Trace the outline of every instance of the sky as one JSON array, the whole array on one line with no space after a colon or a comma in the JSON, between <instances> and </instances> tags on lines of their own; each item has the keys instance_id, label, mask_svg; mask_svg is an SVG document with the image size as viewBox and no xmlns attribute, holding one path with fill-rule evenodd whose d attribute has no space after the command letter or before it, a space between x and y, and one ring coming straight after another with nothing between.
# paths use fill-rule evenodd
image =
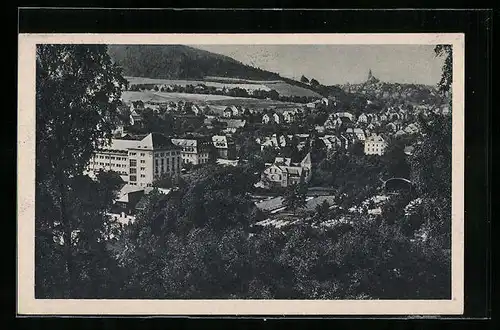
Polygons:
<instances>
[{"instance_id":1,"label":"sky","mask_svg":"<svg viewBox=\"0 0 500 330\"><path fill-rule=\"evenodd\" d=\"M324 85L329 85L351 83L359 83L366 80L370 69L375 77L386 82L412 83L434 85L440 80L443 59L434 57L433 45L192 45L193 47L229 56L245 64L256 66L262 69L278 73L282 76L299 80L303 74L309 79L314 78Z\"/></svg>"}]
</instances>

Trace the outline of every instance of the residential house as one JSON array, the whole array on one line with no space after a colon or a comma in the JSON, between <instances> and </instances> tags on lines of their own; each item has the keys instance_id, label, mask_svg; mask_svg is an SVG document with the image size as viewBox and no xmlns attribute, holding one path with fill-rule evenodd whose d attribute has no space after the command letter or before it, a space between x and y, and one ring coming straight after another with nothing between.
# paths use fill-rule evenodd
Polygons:
<instances>
[{"instance_id":1,"label":"residential house","mask_svg":"<svg viewBox=\"0 0 500 330\"><path fill-rule=\"evenodd\" d=\"M245 127L246 123L246 120L240 119L222 119L219 121L227 124L226 129L223 130L223 132L228 133L234 133L239 129Z\"/></svg>"},{"instance_id":2,"label":"residential house","mask_svg":"<svg viewBox=\"0 0 500 330\"><path fill-rule=\"evenodd\" d=\"M348 112L336 112L338 113L333 113L333 117L336 118L347 119L351 122L354 122L354 118L355 119L354 115Z\"/></svg>"},{"instance_id":3,"label":"residential house","mask_svg":"<svg viewBox=\"0 0 500 330\"><path fill-rule=\"evenodd\" d=\"M291 158L276 157L274 163L266 163L266 167L261 176L261 181L264 182L266 187L287 187L300 182L301 177L303 177L305 182L309 182L312 175L312 166L309 152L300 163L292 163Z\"/></svg>"},{"instance_id":4,"label":"residential house","mask_svg":"<svg viewBox=\"0 0 500 330\"><path fill-rule=\"evenodd\" d=\"M262 123L264 124L268 124L271 119L272 118L268 115L270 114L264 114L262 117Z\"/></svg>"},{"instance_id":5,"label":"residential house","mask_svg":"<svg viewBox=\"0 0 500 330\"><path fill-rule=\"evenodd\" d=\"M346 136L350 138L352 142L359 141L364 141L366 137L364 132L363 129L359 128L347 128L345 132Z\"/></svg>"},{"instance_id":6,"label":"residential house","mask_svg":"<svg viewBox=\"0 0 500 330\"><path fill-rule=\"evenodd\" d=\"M191 111L196 115L200 115L203 114L203 111L200 106L199 106L195 104L194 103L191 107Z\"/></svg>"},{"instance_id":7,"label":"residential house","mask_svg":"<svg viewBox=\"0 0 500 330\"><path fill-rule=\"evenodd\" d=\"M282 115L285 122L290 123L294 121L295 116L296 112L293 110L285 110Z\"/></svg>"},{"instance_id":8,"label":"residential house","mask_svg":"<svg viewBox=\"0 0 500 330\"><path fill-rule=\"evenodd\" d=\"M358 118L357 122L361 124L361 123L364 124L368 123L368 119L367 115L363 114L361 114Z\"/></svg>"},{"instance_id":9,"label":"residential house","mask_svg":"<svg viewBox=\"0 0 500 330\"><path fill-rule=\"evenodd\" d=\"M326 135L324 136L319 138L323 143L324 144L326 149L328 153L334 152L338 150L343 147L341 139L337 136L333 135Z\"/></svg>"},{"instance_id":10,"label":"residential house","mask_svg":"<svg viewBox=\"0 0 500 330\"><path fill-rule=\"evenodd\" d=\"M323 127L327 130L335 130L341 127L343 123L342 119L340 118L335 118L335 116L331 115L327 118L327 119L323 125Z\"/></svg>"},{"instance_id":11,"label":"residential house","mask_svg":"<svg viewBox=\"0 0 500 330\"><path fill-rule=\"evenodd\" d=\"M233 140L227 136L223 135L215 135L213 136L212 137L212 142L216 152L216 158L229 159L234 159L236 155L236 148L235 144Z\"/></svg>"},{"instance_id":12,"label":"residential house","mask_svg":"<svg viewBox=\"0 0 500 330\"><path fill-rule=\"evenodd\" d=\"M261 150L264 150L264 148L269 147L276 149L284 148L287 144L287 140L285 136L281 135L274 134L270 137L264 137L263 139L257 138L256 141L261 146Z\"/></svg>"},{"instance_id":13,"label":"residential house","mask_svg":"<svg viewBox=\"0 0 500 330\"><path fill-rule=\"evenodd\" d=\"M137 113L135 109L132 109L131 112L129 119L130 117L130 125L132 125L132 126L140 124L142 121L142 117L141 115Z\"/></svg>"},{"instance_id":14,"label":"residential house","mask_svg":"<svg viewBox=\"0 0 500 330\"><path fill-rule=\"evenodd\" d=\"M277 112L274 112L272 116L274 123L279 124L283 122L283 121L282 117L283 118L281 114Z\"/></svg>"},{"instance_id":15,"label":"residential house","mask_svg":"<svg viewBox=\"0 0 500 330\"><path fill-rule=\"evenodd\" d=\"M372 134L365 140L364 153L367 155L383 155L387 146L387 144L385 140L384 140L382 136L376 134Z\"/></svg>"},{"instance_id":16,"label":"residential house","mask_svg":"<svg viewBox=\"0 0 500 330\"><path fill-rule=\"evenodd\" d=\"M233 116L233 112L230 107L228 107L223 110L223 117L226 118L231 118Z\"/></svg>"}]
</instances>

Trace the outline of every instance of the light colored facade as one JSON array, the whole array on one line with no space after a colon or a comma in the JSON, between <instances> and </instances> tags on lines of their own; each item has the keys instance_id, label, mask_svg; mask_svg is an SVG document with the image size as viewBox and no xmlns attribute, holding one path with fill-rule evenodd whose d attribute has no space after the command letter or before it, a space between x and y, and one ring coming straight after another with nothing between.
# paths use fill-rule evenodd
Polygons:
<instances>
[{"instance_id":1,"label":"light colored facade","mask_svg":"<svg viewBox=\"0 0 500 330\"><path fill-rule=\"evenodd\" d=\"M230 118L234 115L233 114L232 110L229 107L223 110L223 117L226 118Z\"/></svg>"},{"instance_id":2,"label":"light colored facade","mask_svg":"<svg viewBox=\"0 0 500 330\"><path fill-rule=\"evenodd\" d=\"M198 138L175 138L171 140L173 144L181 148L181 155L182 163L185 164L189 163L195 165L204 164L210 162L211 156L211 152L212 146L209 140L202 139Z\"/></svg>"},{"instance_id":3,"label":"light colored facade","mask_svg":"<svg viewBox=\"0 0 500 330\"><path fill-rule=\"evenodd\" d=\"M367 155L383 155L387 146L387 144L385 140L384 140L382 136L375 134L371 134L365 141L364 149L364 153Z\"/></svg>"},{"instance_id":4,"label":"light colored facade","mask_svg":"<svg viewBox=\"0 0 500 330\"><path fill-rule=\"evenodd\" d=\"M295 115L295 111L288 110L283 112L283 120L288 123L290 123L294 121Z\"/></svg>"},{"instance_id":5,"label":"light colored facade","mask_svg":"<svg viewBox=\"0 0 500 330\"><path fill-rule=\"evenodd\" d=\"M261 176L261 181L266 183L266 186L277 187L287 187L300 182L301 176L303 176L306 183L310 181L312 174L312 166L309 152L300 163L292 163L290 158L276 157L274 163L267 163L265 168Z\"/></svg>"},{"instance_id":6,"label":"light colored facade","mask_svg":"<svg viewBox=\"0 0 500 330\"><path fill-rule=\"evenodd\" d=\"M180 174L181 166L181 154L180 149L176 146L166 137L157 133L151 133L141 139L113 139L110 145L99 150L95 153L90 162L86 172L92 177L101 170L118 172L123 180L130 185L134 186L145 187L152 186L153 182L165 174L176 177Z\"/></svg>"},{"instance_id":7,"label":"light colored facade","mask_svg":"<svg viewBox=\"0 0 500 330\"><path fill-rule=\"evenodd\" d=\"M231 140L231 139L224 135L214 135L212 138L212 142L216 152L216 158L228 159L232 159L235 157L236 151L234 141Z\"/></svg>"},{"instance_id":8,"label":"light colored facade","mask_svg":"<svg viewBox=\"0 0 500 330\"><path fill-rule=\"evenodd\" d=\"M270 116L268 114L264 114L262 117L262 123L264 124L268 124L270 120Z\"/></svg>"}]
</instances>

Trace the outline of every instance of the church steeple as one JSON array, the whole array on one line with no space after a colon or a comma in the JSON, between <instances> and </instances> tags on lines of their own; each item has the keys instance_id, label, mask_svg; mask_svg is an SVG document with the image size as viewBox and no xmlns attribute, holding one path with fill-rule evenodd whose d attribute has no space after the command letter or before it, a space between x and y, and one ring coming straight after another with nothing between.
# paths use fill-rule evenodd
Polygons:
<instances>
[{"instance_id":1,"label":"church steeple","mask_svg":"<svg viewBox=\"0 0 500 330\"><path fill-rule=\"evenodd\" d=\"M371 69L370 68L368 75L367 82L370 83L378 83L379 81L373 74Z\"/></svg>"}]
</instances>

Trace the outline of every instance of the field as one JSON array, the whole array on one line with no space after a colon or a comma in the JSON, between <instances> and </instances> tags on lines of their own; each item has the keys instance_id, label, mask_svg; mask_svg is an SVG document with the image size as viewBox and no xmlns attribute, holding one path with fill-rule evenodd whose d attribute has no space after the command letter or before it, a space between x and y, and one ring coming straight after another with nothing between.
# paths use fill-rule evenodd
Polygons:
<instances>
[{"instance_id":1,"label":"field","mask_svg":"<svg viewBox=\"0 0 500 330\"><path fill-rule=\"evenodd\" d=\"M270 89L269 87L261 83L246 83L222 82L199 80L180 80L158 79L147 78L137 77L125 77L131 85L138 84L152 85L154 84L177 85L182 86L191 85L195 86L199 84L203 84L207 86L218 88L233 88L237 87L242 88L253 91L254 90L262 90L269 91Z\"/></svg>"},{"instance_id":2,"label":"field","mask_svg":"<svg viewBox=\"0 0 500 330\"><path fill-rule=\"evenodd\" d=\"M299 104L270 100L266 100L251 98L232 97L221 95L195 94L183 93L176 93L158 92L146 91L142 92L132 91L126 91L122 92L122 101L128 103L140 100L144 102L161 103L167 103L171 101L177 102L181 100L188 101L201 105L209 105L216 109L223 109L227 106L238 105L245 107L256 109L271 108L271 107L286 108L292 108L302 106Z\"/></svg>"},{"instance_id":3,"label":"field","mask_svg":"<svg viewBox=\"0 0 500 330\"><path fill-rule=\"evenodd\" d=\"M140 84L151 85L155 84L176 85L184 86L189 85L195 86L201 84L217 88L233 88L237 87L249 90L249 91L258 90L262 90L269 91L273 89L283 96L296 96L319 97L321 96L314 91L298 86L292 85L286 82L277 80L269 81L254 81L246 79L242 79L219 77L207 77L206 80L180 80L156 79L137 77L125 77L131 85Z\"/></svg>"}]
</instances>

